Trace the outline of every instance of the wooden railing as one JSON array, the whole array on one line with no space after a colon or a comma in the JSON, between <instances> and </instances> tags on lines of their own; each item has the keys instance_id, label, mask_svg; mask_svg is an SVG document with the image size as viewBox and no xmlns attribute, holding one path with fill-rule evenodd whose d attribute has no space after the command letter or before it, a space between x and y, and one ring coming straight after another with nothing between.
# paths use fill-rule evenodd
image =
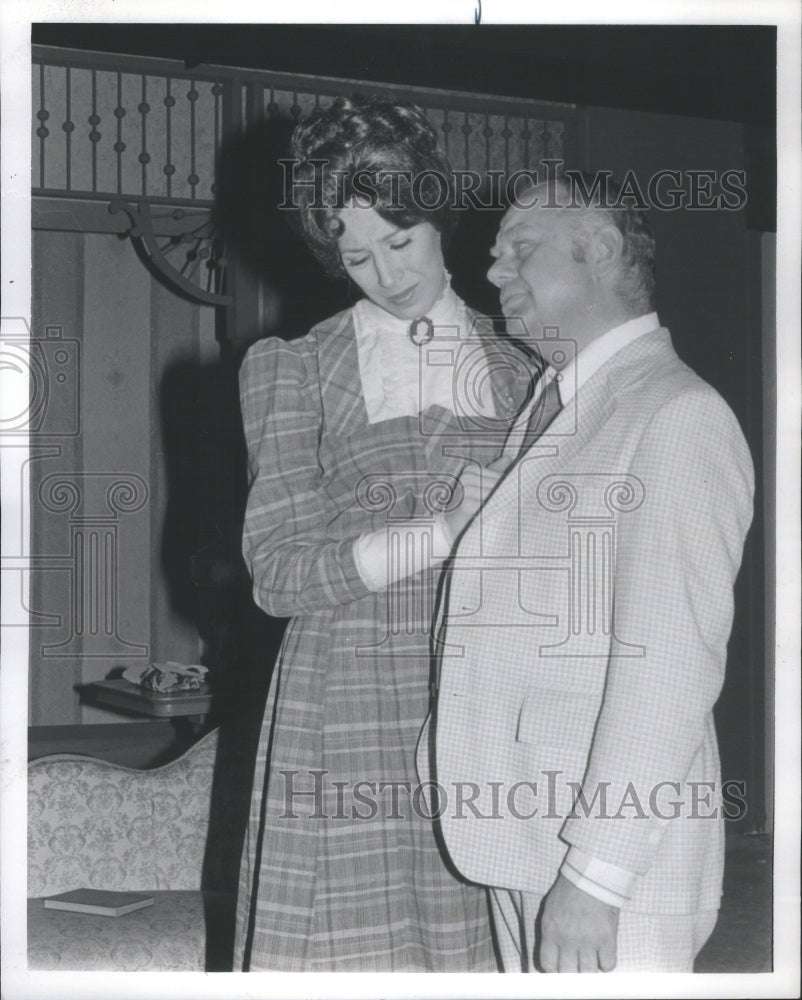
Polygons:
<instances>
[{"instance_id":1,"label":"wooden railing","mask_svg":"<svg viewBox=\"0 0 802 1000\"><path fill-rule=\"evenodd\" d=\"M533 167L543 158L575 159L576 109L567 105L342 79L203 65L188 73L181 62L35 46L33 50L33 118L32 129L33 191L38 195L107 200L120 197L182 205L212 205L215 198L215 169L220 148L229 133L269 119L300 120L317 107L327 105L338 94L373 94L420 104L442 134L444 146L456 170L512 172Z\"/></svg>"}]
</instances>

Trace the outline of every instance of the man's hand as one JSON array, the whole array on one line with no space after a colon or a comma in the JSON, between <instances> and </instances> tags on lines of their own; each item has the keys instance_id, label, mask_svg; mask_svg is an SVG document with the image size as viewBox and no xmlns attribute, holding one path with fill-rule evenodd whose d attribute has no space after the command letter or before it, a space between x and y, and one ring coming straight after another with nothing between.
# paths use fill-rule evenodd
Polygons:
<instances>
[{"instance_id":1,"label":"man's hand","mask_svg":"<svg viewBox=\"0 0 802 1000\"><path fill-rule=\"evenodd\" d=\"M584 972L611 971L616 965L617 932L619 912L617 908L601 901L580 889L560 875L545 898L541 920L540 964L544 972Z\"/></svg>"},{"instance_id":2,"label":"man's hand","mask_svg":"<svg viewBox=\"0 0 802 1000\"><path fill-rule=\"evenodd\" d=\"M501 471L494 470L490 468L480 468L474 464L469 464L463 470L459 478L459 482L462 489L462 501L459 507L443 515L443 521L452 544L476 514L502 475Z\"/></svg>"}]
</instances>

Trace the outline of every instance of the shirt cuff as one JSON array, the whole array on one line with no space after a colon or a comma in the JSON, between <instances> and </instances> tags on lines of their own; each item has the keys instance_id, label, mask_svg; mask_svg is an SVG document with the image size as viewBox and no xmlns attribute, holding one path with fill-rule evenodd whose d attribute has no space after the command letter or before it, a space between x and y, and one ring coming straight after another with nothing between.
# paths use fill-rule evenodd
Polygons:
<instances>
[{"instance_id":1,"label":"shirt cuff","mask_svg":"<svg viewBox=\"0 0 802 1000\"><path fill-rule=\"evenodd\" d=\"M393 564L389 557L388 534L387 528L363 534L354 540L353 555L357 570L366 587L373 592L379 591L405 577L439 564L449 556L452 544L439 518L424 526L404 529L406 535L413 534L416 541L415 550L417 557L410 565L399 560L397 565Z\"/></svg>"},{"instance_id":2,"label":"shirt cuff","mask_svg":"<svg viewBox=\"0 0 802 1000\"><path fill-rule=\"evenodd\" d=\"M620 908L630 899L637 874L592 856L571 845L560 869L561 874L576 887L604 902Z\"/></svg>"}]
</instances>

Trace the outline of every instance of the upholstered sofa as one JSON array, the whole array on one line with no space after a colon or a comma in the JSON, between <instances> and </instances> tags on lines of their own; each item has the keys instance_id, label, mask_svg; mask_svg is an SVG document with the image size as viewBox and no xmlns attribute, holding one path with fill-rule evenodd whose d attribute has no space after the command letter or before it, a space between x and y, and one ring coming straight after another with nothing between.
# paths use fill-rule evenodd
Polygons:
<instances>
[{"instance_id":1,"label":"upholstered sofa","mask_svg":"<svg viewBox=\"0 0 802 1000\"><path fill-rule=\"evenodd\" d=\"M28 966L33 970L211 970L227 968L232 937L236 856L240 847L241 803L231 802L230 784L215 775L219 733L215 730L202 738L174 762L149 770L136 770L82 755L58 754L31 761L28 772ZM147 891L155 897L154 905L117 918L46 909L42 897L81 887Z\"/></svg>"}]
</instances>

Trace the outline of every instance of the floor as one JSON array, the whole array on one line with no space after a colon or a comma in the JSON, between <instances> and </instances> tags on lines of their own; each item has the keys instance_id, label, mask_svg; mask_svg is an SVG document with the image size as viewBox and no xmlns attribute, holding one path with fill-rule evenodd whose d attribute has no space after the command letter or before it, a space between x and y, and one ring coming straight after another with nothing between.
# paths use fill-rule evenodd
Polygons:
<instances>
[{"instance_id":1,"label":"floor","mask_svg":"<svg viewBox=\"0 0 802 1000\"><path fill-rule=\"evenodd\" d=\"M772 844L769 835L736 834L728 837L722 906L716 928L696 960L694 972L722 972L731 973L772 971Z\"/></svg>"}]
</instances>

